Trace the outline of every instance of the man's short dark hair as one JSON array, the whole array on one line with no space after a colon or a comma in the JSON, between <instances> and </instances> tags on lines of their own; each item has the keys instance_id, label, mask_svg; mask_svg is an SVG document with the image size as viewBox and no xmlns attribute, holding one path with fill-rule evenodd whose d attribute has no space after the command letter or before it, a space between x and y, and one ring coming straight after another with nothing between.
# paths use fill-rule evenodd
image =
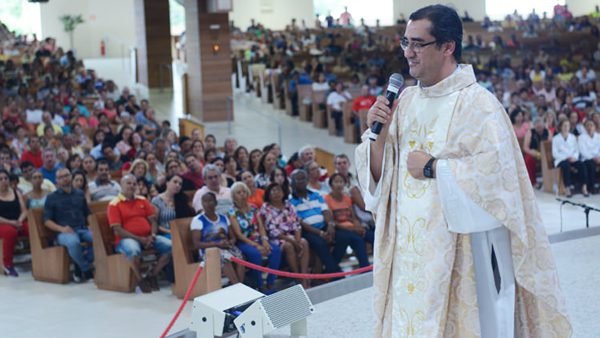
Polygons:
<instances>
[{"instance_id":1,"label":"man's short dark hair","mask_svg":"<svg viewBox=\"0 0 600 338\"><path fill-rule=\"evenodd\" d=\"M450 42L455 42L455 49L453 55L456 61L459 62L462 55L462 47L463 31L462 22L456 11L450 7L438 4L424 7L414 12L410 15L409 19L414 21L418 20L427 19L432 23L430 33L436 40L436 45L440 47L443 43Z\"/></svg>"},{"instance_id":2,"label":"man's short dark hair","mask_svg":"<svg viewBox=\"0 0 600 338\"><path fill-rule=\"evenodd\" d=\"M25 161L21 163L20 166L21 171L25 171L23 170L30 167L34 167L33 163L29 161Z\"/></svg>"},{"instance_id":3,"label":"man's short dark hair","mask_svg":"<svg viewBox=\"0 0 600 338\"><path fill-rule=\"evenodd\" d=\"M110 169L110 165L109 162L105 159L101 158L103 159L99 159L96 163L96 170L98 170L98 169L101 165L105 165L109 167Z\"/></svg>"}]
</instances>

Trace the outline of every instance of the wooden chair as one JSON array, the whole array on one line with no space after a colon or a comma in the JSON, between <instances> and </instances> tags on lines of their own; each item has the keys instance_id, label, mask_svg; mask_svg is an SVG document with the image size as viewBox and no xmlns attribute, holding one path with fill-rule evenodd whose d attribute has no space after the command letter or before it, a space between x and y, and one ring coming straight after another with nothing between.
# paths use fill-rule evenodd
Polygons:
<instances>
[{"instance_id":1,"label":"wooden chair","mask_svg":"<svg viewBox=\"0 0 600 338\"><path fill-rule=\"evenodd\" d=\"M326 99L327 91L313 91L312 114L312 120L314 128L325 128L327 124L326 117L326 109L321 106L326 104Z\"/></svg>"},{"instance_id":2,"label":"wooden chair","mask_svg":"<svg viewBox=\"0 0 600 338\"><path fill-rule=\"evenodd\" d=\"M328 175L332 175L335 171L335 155L332 153L320 148L316 147L315 150L315 161L321 166L327 169L328 173Z\"/></svg>"},{"instance_id":3,"label":"wooden chair","mask_svg":"<svg viewBox=\"0 0 600 338\"><path fill-rule=\"evenodd\" d=\"M331 109L329 105L327 105L326 108L326 118L327 124L328 134L332 136L336 136L336 129L335 120L332 115Z\"/></svg>"},{"instance_id":4,"label":"wooden chair","mask_svg":"<svg viewBox=\"0 0 600 338\"><path fill-rule=\"evenodd\" d=\"M125 255L114 251L114 234L108 223L107 215L106 211L94 213L91 219L91 228L93 239L94 258L96 271L94 280L96 285L99 289L126 292L133 292L136 282L132 265Z\"/></svg>"},{"instance_id":5,"label":"wooden chair","mask_svg":"<svg viewBox=\"0 0 600 338\"><path fill-rule=\"evenodd\" d=\"M89 207L91 213L94 214L102 212L107 212L109 201L97 201L89 203L88 207Z\"/></svg>"},{"instance_id":6,"label":"wooden chair","mask_svg":"<svg viewBox=\"0 0 600 338\"><path fill-rule=\"evenodd\" d=\"M179 118L179 124L180 136L184 136L191 137L194 129L200 130L200 137L204 140L205 132L205 125L200 122L190 115L185 118Z\"/></svg>"},{"instance_id":7,"label":"wooden chair","mask_svg":"<svg viewBox=\"0 0 600 338\"><path fill-rule=\"evenodd\" d=\"M181 299L185 294L199 265L199 263L193 261L193 252L192 237L190 228L191 218L182 218L170 222L172 237L172 253L175 276L175 282L172 289L174 294ZM221 273L220 250L216 248L211 248L205 250L205 265L201 274L191 294L190 300L198 296L217 290L221 288Z\"/></svg>"},{"instance_id":8,"label":"wooden chair","mask_svg":"<svg viewBox=\"0 0 600 338\"><path fill-rule=\"evenodd\" d=\"M557 184L560 196L565 194L565 189L560 168L556 168L554 165L554 160L552 154L552 145L551 141L542 141L541 144L541 159L542 175L544 191L550 193L554 193L554 185Z\"/></svg>"},{"instance_id":9,"label":"wooden chair","mask_svg":"<svg viewBox=\"0 0 600 338\"><path fill-rule=\"evenodd\" d=\"M298 103L299 117L301 121L312 121L312 105L304 103L306 99L312 97L312 84L303 84L298 86Z\"/></svg>"},{"instance_id":10,"label":"wooden chair","mask_svg":"<svg viewBox=\"0 0 600 338\"><path fill-rule=\"evenodd\" d=\"M49 245L55 238L55 233L46 227L43 223L43 208L36 208L28 210L29 238L31 247L32 265L32 275L35 280L56 283L66 284L70 282L69 269L70 260L66 248L59 246L53 246Z\"/></svg>"},{"instance_id":11,"label":"wooden chair","mask_svg":"<svg viewBox=\"0 0 600 338\"><path fill-rule=\"evenodd\" d=\"M292 110L292 105L291 100L289 96L289 86L290 80L286 79L283 84L283 93L284 103L286 115L291 116L292 116L293 111Z\"/></svg>"},{"instance_id":12,"label":"wooden chair","mask_svg":"<svg viewBox=\"0 0 600 338\"><path fill-rule=\"evenodd\" d=\"M359 143L359 139L357 136L354 120L358 117L355 117L352 111L352 101L345 103L343 107L343 112L342 121L344 133L344 141L347 143Z\"/></svg>"}]
</instances>

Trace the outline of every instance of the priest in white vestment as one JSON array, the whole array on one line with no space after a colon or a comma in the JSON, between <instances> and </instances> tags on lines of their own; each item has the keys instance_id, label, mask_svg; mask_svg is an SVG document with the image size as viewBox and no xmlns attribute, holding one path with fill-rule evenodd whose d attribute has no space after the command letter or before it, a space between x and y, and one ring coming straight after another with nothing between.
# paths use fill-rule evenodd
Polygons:
<instances>
[{"instance_id":1,"label":"priest in white vestment","mask_svg":"<svg viewBox=\"0 0 600 338\"><path fill-rule=\"evenodd\" d=\"M392 112L385 97L379 97L368 113L368 124L378 121L385 126L376 142L370 142L366 132L356 151L358 177L367 208L373 212L376 222L374 262L375 337L473 337L496 338L527 337L570 337L571 329L559 284L554 261L517 140L505 110L493 95L478 84L471 66L457 63L461 56L462 24L455 11L447 6L436 5L423 8L412 14L401 43L410 68L410 75L419 80L418 86L405 88Z\"/></svg>"}]
</instances>

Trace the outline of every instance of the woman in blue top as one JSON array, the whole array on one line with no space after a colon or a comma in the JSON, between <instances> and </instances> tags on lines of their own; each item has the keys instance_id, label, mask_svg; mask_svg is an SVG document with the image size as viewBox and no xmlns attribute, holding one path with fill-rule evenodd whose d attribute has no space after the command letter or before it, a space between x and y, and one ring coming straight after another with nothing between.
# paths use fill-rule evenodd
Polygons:
<instances>
[{"instance_id":1,"label":"woman in blue top","mask_svg":"<svg viewBox=\"0 0 600 338\"><path fill-rule=\"evenodd\" d=\"M250 195L250 190L243 182L236 182L231 189L231 195L234 205L228 213L230 223L238 241L237 245L250 262L261 266L263 257L267 257L268 261L268 267L272 269L279 269L281 258L281 248L276 244L270 243L257 208L253 205L248 204L247 200ZM272 290L276 275L269 274L267 280L267 287L263 289L263 281L261 272L254 270L251 272L255 276L258 288L268 293Z\"/></svg>"},{"instance_id":2,"label":"woman in blue top","mask_svg":"<svg viewBox=\"0 0 600 338\"><path fill-rule=\"evenodd\" d=\"M221 261L223 273L229 280L232 285L243 281L245 272L245 267L235 264L228 260L228 254L241 258L241 253L238 248L234 245L236 241L234 234L229 231L229 219L224 215L216 213L217 198L214 193L208 192L201 199L204 212L198 216L194 217L191 223L192 241L194 250L199 250L200 261L204 261L204 249L215 247L221 249Z\"/></svg>"}]
</instances>

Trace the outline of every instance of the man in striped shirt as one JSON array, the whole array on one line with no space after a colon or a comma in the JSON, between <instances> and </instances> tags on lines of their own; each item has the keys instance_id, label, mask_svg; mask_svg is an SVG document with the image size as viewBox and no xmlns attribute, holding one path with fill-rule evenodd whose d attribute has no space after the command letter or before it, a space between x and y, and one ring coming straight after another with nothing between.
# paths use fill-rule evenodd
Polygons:
<instances>
[{"instance_id":1,"label":"man in striped shirt","mask_svg":"<svg viewBox=\"0 0 600 338\"><path fill-rule=\"evenodd\" d=\"M329 245L334 243L335 237L335 224L333 220L332 214L322 196L318 193L307 190L307 174L305 170L301 169L297 169L292 172L292 197L290 202L294 207L302 225L302 236L307 239L311 248L317 255L325 266L325 273L341 271L338 264L333 258L329 249ZM336 242L336 246L344 244Z\"/></svg>"}]
</instances>

